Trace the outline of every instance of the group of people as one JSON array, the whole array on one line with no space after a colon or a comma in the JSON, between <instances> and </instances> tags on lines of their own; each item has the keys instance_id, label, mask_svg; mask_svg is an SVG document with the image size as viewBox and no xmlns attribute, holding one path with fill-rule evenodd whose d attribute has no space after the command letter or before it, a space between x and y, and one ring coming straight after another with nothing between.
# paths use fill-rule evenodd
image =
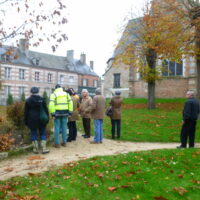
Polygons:
<instances>
[{"instance_id":1,"label":"group of people","mask_svg":"<svg viewBox=\"0 0 200 200\"><path fill-rule=\"evenodd\" d=\"M94 124L94 139L89 143L94 144L98 144L103 142L103 119L105 115L106 101L104 97L103 97L99 88L95 92L96 94L92 99L89 95L87 89L83 89L80 98L72 88L65 90L58 84L57 84L53 93L51 94L50 99L49 107L48 109L46 103L42 97L38 95L40 89L36 87L31 87L31 96L26 100L25 107L25 115L24 113L25 124L29 127L31 134L31 138L33 146L33 153L39 153L40 146L43 154L50 153L46 146L46 132L45 128L49 120L49 113L54 119L54 148L60 148L60 144L65 147L67 142L70 142L77 139L77 127L76 122L81 116L84 131L83 138L91 138L91 121L93 118ZM199 103L194 97L194 91L187 91L186 96L187 100L184 106L182 127L180 136L181 140L181 145L176 148L186 148L188 139L190 148L194 147L196 123L200 112ZM109 103L112 109L111 122L112 127L111 129L112 139L120 138L121 120L121 113L122 99L119 91L116 91L114 96L111 99ZM42 123L40 118L41 106L48 117L46 124ZM62 142L60 142L60 133L62 136Z\"/></svg>"},{"instance_id":2,"label":"group of people","mask_svg":"<svg viewBox=\"0 0 200 200\"><path fill-rule=\"evenodd\" d=\"M54 147L59 149L61 145L65 147L67 142L72 142L70 141L76 140L77 134L77 129L76 120L79 120L79 115L82 119L82 122L84 131L83 138L91 138L91 121L93 118L94 124L94 139L89 143L94 144L98 144L103 142L103 120L105 115L106 101L104 97L103 97L99 88L95 90L95 95L92 99L89 95L87 89L83 89L80 98L72 88L65 90L60 86L62 85L57 84L54 91L50 97L49 107L47 108L46 102L44 100L39 94L39 88L35 87L31 87L31 96L26 100L25 107L25 115L24 113L25 124L29 127L31 134L31 138L33 146L33 152L37 154L41 146L42 154L50 153L46 146L46 132L45 128L49 120L46 121L46 124L42 123L40 118L41 108L42 107L46 113L49 118L49 114L53 117L54 121ZM112 107L112 114L111 118L112 130L112 138L115 139L115 131L117 134L117 138L120 138L121 110L122 100L120 92L116 91L115 96L111 98L110 103ZM60 142L60 133L62 136L62 142Z\"/></svg>"}]
</instances>

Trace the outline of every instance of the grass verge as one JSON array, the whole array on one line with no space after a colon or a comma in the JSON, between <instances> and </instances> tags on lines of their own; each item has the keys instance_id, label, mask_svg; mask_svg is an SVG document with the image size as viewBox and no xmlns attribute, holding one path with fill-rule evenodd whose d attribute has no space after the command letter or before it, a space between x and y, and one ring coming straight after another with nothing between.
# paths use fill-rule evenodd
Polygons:
<instances>
[{"instance_id":1,"label":"grass verge","mask_svg":"<svg viewBox=\"0 0 200 200\"><path fill-rule=\"evenodd\" d=\"M146 200L198 200L200 195L200 175L199 171L200 163L200 149L190 149L178 150L157 150L140 152L118 155L102 157L96 157L89 159L65 164L64 166L54 170L40 174L29 173L29 176L13 178L7 181L0 182L0 198L5 200L10 199L25 199L60 200L88 200L92 199L97 200L108 199L115 200L139 200L137 199Z\"/></svg>"}]
</instances>

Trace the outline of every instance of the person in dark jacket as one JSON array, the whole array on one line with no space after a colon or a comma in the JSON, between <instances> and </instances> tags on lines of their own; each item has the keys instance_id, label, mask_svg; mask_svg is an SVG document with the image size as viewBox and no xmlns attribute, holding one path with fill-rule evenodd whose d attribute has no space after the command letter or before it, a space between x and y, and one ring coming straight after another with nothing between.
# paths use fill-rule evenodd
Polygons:
<instances>
[{"instance_id":1,"label":"person in dark jacket","mask_svg":"<svg viewBox=\"0 0 200 200\"><path fill-rule=\"evenodd\" d=\"M181 145L176 148L186 148L187 146L187 140L189 137L189 147L192 148L194 147L195 136L196 122L197 119L200 111L199 108L199 102L195 99L194 98L194 92L192 91L188 91L186 94L186 98L188 99L184 105L183 116L182 128L180 137L181 139Z\"/></svg>"},{"instance_id":2,"label":"person in dark jacket","mask_svg":"<svg viewBox=\"0 0 200 200\"><path fill-rule=\"evenodd\" d=\"M120 138L121 126L121 111L122 99L120 95L121 93L120 91L116 91L115 94L115 96L111 98L110 103L110 104L112 107L112 113L113 111L111 118L111 123L112 127L111 131L112 135L112 139L115 139L115 133L116 131L114 130L117 130L117 138Z\"/></svg>"},{"instance_id":3,"label":"person in dark jacket","mask_svg":"<svg viewBox=\"0 0 200 200\"><path fill-rule=\"evenodd\" d=\"M31 138L33 145L33 152L37 154L39 153L39 145L38 141L40 138L41 142L42 152L44 154L49 153L49 151L46 147L46 129L45 131L46 124L41 123L40 118L40 113L41 103L43 107L43 108L47 115L48 117L49 115L49 114L46 103L42 97L38 95L39 91L40 90L36 87L32 87L30 91L32 95L26 100L25 105L25 111L24 116L25 124L27 125L31 132Z\"/></svg>"}]
</instances>

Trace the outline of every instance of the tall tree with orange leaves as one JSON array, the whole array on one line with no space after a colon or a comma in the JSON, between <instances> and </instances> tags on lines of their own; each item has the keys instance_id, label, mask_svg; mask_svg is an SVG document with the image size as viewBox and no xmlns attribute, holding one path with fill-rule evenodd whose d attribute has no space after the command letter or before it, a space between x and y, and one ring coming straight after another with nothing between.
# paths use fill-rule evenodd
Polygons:
<instances>
[{"instance_id":1,"label":"tall tree with orange leaves","mask_svg":"<svg viewBox=\"0 0 200 200\"><path fill-rule=\"evenodd\" d=\"M189 41L192 35L191 29L186 29L185 26L187 18L178 18L183 12L182 7L180 10L180 5L173 0L164 0L163 1L157 0L153 0L145 6L144 10L143 17L138 20L138 24L131 28L129 26L129 30L133 29L133 33L129 32L129 34L136 34L135 40L130 43L124 50L122 58L125 63L132 67L137 67L143 78L148 84L148 108L151 109L155 108L155 83L157 79L161 78L162 65L158 66L158 61L161 60L168 59L173 61L180 62L183 57L194 48L194 44ZM168 6L173 2L173 10ZM168 3L165 5L165 1Z\"/></svg>"},{"instance_id":2,"label":"tall tree with orange leaves","mask_svg":"<svg viewBox=\"0 0 200 200\"><path fill-rule=\"evenodd\" d=\"M169 11L174 13L175 16L177 21L182 25L182 31L176 34L176 38L181 38L183 44L180 50L185 52L184 53L195 58L196 59L197 73L197 95L200 100L200 1L198 0L162 0L163 8L165 11Z\"/></svg>"}]
</instances>

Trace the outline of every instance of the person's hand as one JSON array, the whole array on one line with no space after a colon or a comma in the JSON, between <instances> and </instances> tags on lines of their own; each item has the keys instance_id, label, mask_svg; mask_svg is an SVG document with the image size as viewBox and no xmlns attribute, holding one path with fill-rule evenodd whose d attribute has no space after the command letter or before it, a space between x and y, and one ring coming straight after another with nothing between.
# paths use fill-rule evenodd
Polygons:
<instances>
[{"instance_id":1,"label":"person's hand","mask_svg":"<svg viewBox=\"0 0 200 200\"><path fill-rule=\"evenodd\" d=\"M55 113L51 113L51 115L54 119L55 116Z\"/></svg>"},{"instance_id":2,"label":"person's hand","mask_svg":"<svg viewBox=\"0 0 200 200\"><path fill-rule=\"evenodd\" d=\"M182 121L182 125L185 123L183 119Z\"/></svg>"}]
</instances>

